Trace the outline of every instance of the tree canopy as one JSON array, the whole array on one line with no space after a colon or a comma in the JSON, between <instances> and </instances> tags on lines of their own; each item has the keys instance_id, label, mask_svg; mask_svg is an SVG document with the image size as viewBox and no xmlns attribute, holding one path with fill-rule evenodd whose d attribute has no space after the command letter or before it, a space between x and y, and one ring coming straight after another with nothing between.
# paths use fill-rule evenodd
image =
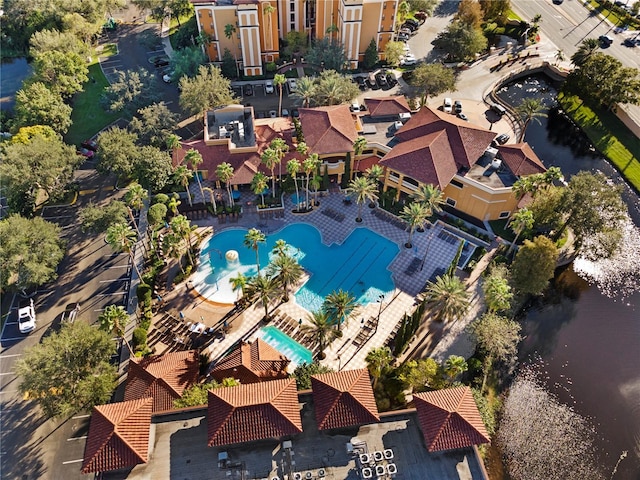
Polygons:
<instances>
[{"instance_id":1,"label":"tree canopy","mask_svg":"<svg viewBox=\"0 0 640 480\"><path fill-rule=\"evenodd\" d=\"M119 176L126 177L131 177L135 166L135 162L138 154L137 152L138 148L136 144L138 138L136 134L120 128L121 127L113 127L104 131L98 136L97 141L99 147L97 155L98 159L97 169L102 173L113 173Z\"/></svg>"},{"instance_id":2,"label":"tree canopy","mask_svg":"<svg viewBox=\"0 0 640 480\"><path fill-rule=\"evenodd\" d=\"M97 233L105 233L110 226L117 223L126 223L128 213L126 205L122 201L115 200L104 206L98 206L91 203L85 207L81 208L78 213L78 219L81 225L82 230Z\"/></svg>"},{"instance_id":3,"label":"tree canopy","mask_svg":"<svg viewBox=\"0 0 640 480\"><path fill-rule=\"evenodd\" d=\"M378 61L378 55L377 46L375 41L376 40L372 38L370 42L365 51L363 61L363 65L365 69L369 69L373 68Z\"/></svg>"},{"instance_id":4,"label":"tree canopy","mask_svg":"<svg viewBox=\"0 0 640 480\"><path fill-rule=\"evenodd\" d=\"M292 375L296 380L297 389L302 390L311 389L311 376L314 375L324 373L329 373L333 371L332 369L324 365L314 362L312 363L303 363L297 366Z\"/></svg>"},{"instance_id":5,"label":"tree canopy","mask_svg":"<svg viewBox=\"0 0 640 480\"><path fill-rule=\"evenodd\" d=\"M14 109L15 115L15 125L19 127L39 125L45 125L50 127L60 134L65 134L68 130L72 123L71 117L72 107L64 103L60 95L53 92L44 84L40 82L34 82L25 86L16 93L16 101Z\"/></svg>"},{"instance_id":6,"label":"tree canopy","mask_svg":"<svg viewBox=\"0 0 640 480\"><path fill-rule=\"evenodd\" d=\"M138 110L157 101L159 97L156 77L144 68L141 67L136 70L116 71L116 80L107 87L105 89L101 100L104 106L112 112L126 112L131 115Z\"/></svg>"},{"instance_id":7,"label":"tree canopy","mask_svg":"<svg viewBox=\"0 0 640 480\"><path fill-rule=\"evenodd\" d=\"M20 379L19 389L24 395L38 403L47 417L62 417L74 414L82 410L107 402L116 386L116 368L109 363L110 357L115 351L115 344L107 333L92 327L87 322L78 321L64 324L60 331L43 338L40 343L26 350L23 355L16 363L16 371Z\"/></svg>"},{"instance_id":8,"label":"tree canopy","mask_svg":"<svg viewBox=\"0 0 640 480\"><path fill-rule=\"evenodd\" d=\"M165 148L167 139L177 127L177 115L172 112L163 101L138 110L138 115L132 119L129 125L129 129L137 135L139 143L143 145L149 145L160 148Z\"/></svg>"},{"instance_id":9,"label":"tree canopy","mask_svg":"<svg viewBox=\"0 0 640 480\"><path fill-rule=\"evenodd\" d=\"M308 62L317 66L320 66L328 70L333 70L340 72L343 70L347 59L345 51L342 45L338 41L327 36L317 40L307 53L306 58Z\"/></svg>"},{"instance_id":10,"label":"tree canopy","mask_svg":"<svg viewBox=\"0 0 640 480\"><path fill-rule=\"evenodd\" d=\"M69 97L83 89L83 85L88 79L88 68L84 58L77 53L73 52L51 51L46 51L37 55L34 60L34 74L32 79L37 82L41 82L47 86L53 92L65 97Z\"/></svg>"},{"instance_id":11,"label":"tree canopy","mask_svg":"<svg viewBox=\"0 0 640 480\"><path fill-rule=\"evenodd\" d=\"M404 43L397 41L389 41L385 46L385 51L384 49L385 56L385 60L388 64L392 66L397 67L400 63L401 58L404 53Z\"/></svg>"},{"instance_id":12,"label":"tree canopy","mask_svg":"<svg viewBox=\"0 0 640 480\"><path fill-rule=\"evenodd\" d=\"M474 59L476 54L484 51L487 47L487 40L482 31L463 22L457 21L453 21L444 32L441 32L433 42L434 46L443 50L449 56L452 61L465 61Z\"/></svg>"},{"instance_id":13,"label":"tree canopy","mask_svg":"<svg viewBox=\"0 0 640 480\"><path fill-rule=\"evenodd\" d=\"M169 182L173 169L170 154L155 147L149 146L144 146L139 149L134 168L134 176L143 187L152 192L156 192L162 189Z\"/></svg>"},{"instance_id":14,"label":"tree canopy","mask_svg":"<svg viewBox=\"0 0 640 480\"><path fill-rule=\"evenodd\" d=\"M219 68L213 65L199 67L197 75L192 78L186 77L182 77L179 82L180 94L180 106L193 115L202 114L207 111L218 107L235 103L236 100L230 87L230 81L223 76Z\"/></svg>"},{"instance_id":15,"label":"tree canopy","mask_svg":"<svg viewBox=\"0 0 640 480\"><path fill-rule=\"evenodd\" d=\"M205 63L206 57L202 49L198 44L194 46L191 46L174 51L171 57L170 66L172 72L172 80L175 81L179 80L182 76L194 77L198 72L199 67Z\"/></svg>"},{"instance_id":16,"label":"tree canopy","mask_svg":"<svg viewBox=\"0 0 640 480\"><path fill-rule=\"evenodd\" d=\"M550 280L553 276L558 256L558 251L553 241L546 237L542 236L537 236L533 241L525 240L523 246L519 249L511 268L511 281L514 288L519 291L526 294L538 295L546 289Z\"/></svg>"},{"instance_id":17,"label":"tree canopy","mask_svg":"<svg viewBox=\"0 0 640 480\"><path fill-rule=\"evenodd\" d=\"M306 88L307 82L301 80L292 94L302 100L304 104L318 106L324 106L337 105L345 103L350 103L359 93L359 89L357 85L352 82L350 78L333 70L324 70L317 78L310 80L311 84Z\"/></svg>"},{"instance_id":18,"label":"tree canopy","mask_svg":"<svg viewBox=\"0 0 640 480\"><path fill-rule=\"evenodd\" d=\"M411 85L416 89L418 94L422 97L422 104L426 103L426 99L430 96L436 96L447 91L455 91L456 85L456 80L453 71L438 63L422 63L415 68L411 81Z\"/></svg>"}]
</instances>

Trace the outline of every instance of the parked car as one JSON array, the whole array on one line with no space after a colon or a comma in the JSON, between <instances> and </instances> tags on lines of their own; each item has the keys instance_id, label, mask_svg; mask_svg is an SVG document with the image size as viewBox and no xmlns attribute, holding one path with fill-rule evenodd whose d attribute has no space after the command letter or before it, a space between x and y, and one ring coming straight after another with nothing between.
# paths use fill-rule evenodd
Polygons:
<instances>
[{"instance_id":1,"label":"parked car","mask_svg":"<svg viewBox=\"0 0 640 480\"><path fill-rule=\"evenodd\" d=\"M406 19L404 23L412 26L416 29L419 28L420 24L419 22L413 19Z\"/></svg>"},{"instance_id":2,"label":"parked car","mask_svg":"<svg viewBox=\"0 0 640 480\"><path fill-rule=\"evenodd\" d=\"M291 111L291 116L294 118L299 118L299 110L297 108L293 108Z\"/></svg>"},{"instance_id":3,"label":"parked car","mask_svg":"<svg viewBox=\"0 0 640 480\"><path fill-rule=\"evenodd\" d=\"M244 87L243 92L244 96L253 96L254 94L254 90L252 85L250 84L246 84Z\"/></svg>"},{"instance_id":4,"label":"parked car","mask_svg":"<svg viewBox=\"0 0 640 480\"><path fill-rule=\"evenodd\" d=\"M448 97L444 99L443 104L443 109L445 113L452 113L453 105L452 99Z\"/></svg>"},{"instance_id":5,"label":"parked car","mask_svg":"<svg viewBox=\"0 0 640 480\"><path fill-rule=\"evenodd\" d=\"M633 39L629 38L626 38L623 43L624 45L628 47L632 47L632 48L637 46L638 40Z\"/></svg>"},{"instance_id":6,"label":"parked car","mask_svg":"<svg viewBox=\"0 0 640 480\"><path fill-rule=\"evenodd\" d=\"M496 113L501 116L507 113L505 109L502 105L496 104L495 103L490 105L490 109Z\"/></svg>"},{"instance_id":7,"label":"parked car","mask_svg":"<svg viewBox=\"0 0 640 480\"><path fill-rule=\"evenodd\" d=\"M28 301L19 305L18 312L18 324L20 333L26 334L32 332L36 327L36 318L34 304L32 298Z\"/></svg>"},{"instance_id":8,"label":"parked car","mask_svg":"<svg viewBox=\"0 0 640 480\"><path fill-rule=\"evenodd\" d=\"M98 145L96 141L91 139L88 139L81 143L81 147L91 150L95 152L98 150Z\"/></svg>"},{"instance_id":9,"label":"parked car","mask_svg":"<svg viewBox=\"0 0 640 480\"><path fill-rule=\"evenodd\" d=\"M366 82L370 89L376 90L379 88L376 77L374 73L370 73L366 81Z\"/></svg>"},{"instance_id":10,"label":"parked car","mask_svg":"<svg viewBox=\"0 0 640 480\"><path fill-rule=\"evenodd\" d=\"M392 73L388 72L386 74L387 82L389 83L390 87L394 87L398 82L396 78Z\"/></svg>"},{"instance_id":11,"label":"parked car","mask_svg":"<svg viewBox=\"0 0 640 480\"><path fill-rule=\"evenodd\" d=\"M401 128L402 128L403 124L401 121L396 121L390 125L387 130L386 136L389 137L393 137L397 131Z\"/></svg>"},{"instance_id":12,"label":"parked car","mask_svg":"<svg viewBox=\"0 0 640 480\"><path fill-rule=\"evenodd\" d=\"M291 77L288 81L289 90L290 92L294 91L297 87L296 79L292 78Z\"/></svg>"},{"instance_id":13,"label":"parked car","mask_svg":"<svg viewBox=\"0 0 640 480\"><path fill-rule=\"evenodd\" d=\"M410 37L406 34L401 32L402 33L398 33L397 38L397 40L402 42L406 42L408 41Z\"/></svg>"},{"instance_id":14,"label":"parked car","mask_svg":"<svg viewBox=\"0 0 640 480\"><path fill-rule=\"evenodd\" d=\"M405 29L411 31L412 33L418 29L418 25L417 27L416 25L406 22L401 25L401 29Z\"/></svg>"},{"instance_id":15,"label":"parked car","mask_svg":"<svg viewBox=\"0 0 640 480\"><path fill-rule=\"evenodd\" d=\"M419 12L414 13L414 16L419 22L424 23L428 17L428 15L427 13L423 11L419 11Z\"/></svg>"},{"instance_id":16,"label":"parked car","mask_svg":"<svg viewBox=\"0 0 640 480\"><path fill-rule=\"evenodd\" d=\"M73 323L75 320L80 310L80 304L76 302L77 303L71 303L66 306L65 310L62 315L61 319L61 323Z\"/></svg>"},{"instance_id":17,"label":"parked car","mask_svg":"<svg viewBox=\"0 0 640 480\"><path fill-rule=\"evenodd\" d=\"M163 82L168 83L172 83L173 73L172 71L166 71L162 74L162 78Z\"/></svg>"},{"instance_id":18,"label":"parked car","mask_svg":"<svg viewBox=\"0 0 640 480\"><path fill-rule=\"evenodd\" d=\"M600 43L603 48L609 47L614 41L614 40L611 36L607 35L601 35L599 38Z\"/></svg>"},{"instance_id":19,"label":"parked car","mask_svg":"<svg viewBox=\"0 0 640 480\"><path fill-rule=\"evenodd\" d=\"M389 85L384 74L380 72L381 73L376 74L375 76L376 80L380 87L380 88L385 89L389 88Z\"/></svg>"},{"instance_id":20,"label":"parked car","mask_svg":"<svg viewBox=\"0 0 640 480\"><path fill-rule=\"evenodd\" d=\"M274 87L273 81L271 80L266 80L264 86L266 95L267 94L273 94L275 90Z\"/></svg>"},{"instance_id":21,"label":"parked car","mask_svg":"<svg viewBox=\"0 0 640 480\"><path fill-rule=\"evenodd\" d=\"M269 117L272 118L276 118L277 116L277 111L275 110L270 110L269 113Z\"/></svg>"},{"instance_id":22,"label":"parked car","mask_svg":"<svg viewBox=\"0 0 640 480\"><path fill-rule=\"evenodd\" d=\"M364 91L367 90L367 86L365 80L362 76L357 76L356 78L355 76L355 80L360 89Z\"/></svg>"},{"instance_id":23,"label":"parked car","mask_svg":"<svg viewBox=\"0 0 640 480\"><path fill-rule=\"evenodd\" d=\"M281 113L282 113L282 117L288 117L289 115L289 110L285 108L282 108Z\"/></svg>"},{"instance_id":24,"label":"parked car","mask_svg":"<svg viewBox=\"0 0 640 480\"><path fill-rule=\"evenodd\" d=\"M86 148L82 147L81 147L75 152L79 155L83 156L87 158L91 158L94 156L95 152Z\"/></svg>"},{"instance_id":25,"label":"parked car","mask_svg":"<svg viewBox=\"0 0 640 480\"><path fill-rule=\"evenodd\" d=\"M408 28L404 27L399 30L399 33L402 33L406 35L411 36L415 35L417 33L417 29L413 31Z\"/></svg>"},{"instance_id":26,"label":"parked car","mask_svg":"<svg viewBox=\"0 0 640 480\"><path fill-rule=\"evenodd\" d=\"M150 57L149 57L148 61L157 68L162 67L169 65L170 61L170 58L166 55L162 54L160 55L154 55Z\"/></svg>"},{"instance_id":27,"label":"parked car","mask_svg":"<svg viewBox=\"0 0 640 480\"><path fill-rule=\"evenodd\" d=\"M457 117L465 121L469 121L468 117L464 114L464 113L461 112L457 113Z\"/></svg>"},{"instance_id":28,"label":"parked car","mask_svg":"<svg viewBox=\"0 0 640 480\"><path fill-rule=\"evenodd\" d=\"M414 54L408 53L410 54L408 54L401 58L401 65L408 65L406 66L414 65L418 62Z\"/></svg>"},{"instance_id":29,"label":"parked car","mask_svg":"<svg viewBox=\"0 0 640 480\"><path fill-rule=\"evenodd\" d=\"M495 140L499 145L504 145L510 138L510 136L508 134L504 133L499 135L498 135Z\"/></svg>"},{"instance_id":30,"label":"parked car","mask_svg":"<svg viewBox=\"0 0 640 480\"><path fill-rule=\"evenodd\" d=\"M457 100L454 103L454 110L456 114L461 113L462 111L462 105L461 101Z\"/></svg>"}]
</instances>

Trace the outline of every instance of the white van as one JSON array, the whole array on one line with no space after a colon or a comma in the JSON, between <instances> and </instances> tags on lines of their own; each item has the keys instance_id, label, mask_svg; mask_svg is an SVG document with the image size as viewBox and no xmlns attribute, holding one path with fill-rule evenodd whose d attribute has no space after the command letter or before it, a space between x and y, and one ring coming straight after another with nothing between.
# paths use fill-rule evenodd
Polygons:
<instances>
[{"instance_id":1,"label":"white van","mask_svg":"<svg viewBox=\"0 0 640 480\"><path fill-rule=\"evenodd\" d=\"M443 109L445 113L452 113L453 105L452 99L448 97L444 99L443 105Z\"/></svg>"}]
</instances>

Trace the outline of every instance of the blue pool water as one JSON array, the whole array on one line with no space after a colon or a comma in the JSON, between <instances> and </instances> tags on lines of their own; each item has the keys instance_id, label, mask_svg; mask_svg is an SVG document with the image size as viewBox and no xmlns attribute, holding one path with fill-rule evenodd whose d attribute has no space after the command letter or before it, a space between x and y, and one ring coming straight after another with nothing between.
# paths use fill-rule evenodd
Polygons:
<instances>
[{"instance_id":1,"label":"blue pool water","mask_svg":"<svg viewBox=\"0 0 640 480\"><path fill-rule=\"evenodd\" d=\"M356 228L342 244L323 245L320 233L314 226L302 223L292 224L273 234L268 235L265 244L260 244L258 248L261 268L265 267L269 263L276 240L282 239L291 247L290 252L310 275L309 279L295 295L297 303L309 311L314 311L320 308L326 296L333 291L340 289L351 292L361 305L376 302L380 295L385 295L395 289L388 266L400 250L396 244L366 228ZM215 235L203 244L199 269L205 271L206 275L204 282L210 285L215 284L219 278L228 283L228 275L235 276L235 271L239 269L247 276L256 275L256 252L243 245L246 230L242 229L225 230ZM228 266L224 256L228 250L236 250L239 255L239 265Z\"/></svg>"},{"instance_id":2,"label":"blue pool water","mask_svg":"<svg viewBox=\"0 0 640 480\"><path fill-rule=\"evenodd\" d=\"M281 331L277 328L273 326L268 326L261 328L258 332L258 337L276 349L281 353L291 360L289 371L291 372L299 365L305 363L309 364L313 362L312 352Z\"/></svg>"}]
</instances>

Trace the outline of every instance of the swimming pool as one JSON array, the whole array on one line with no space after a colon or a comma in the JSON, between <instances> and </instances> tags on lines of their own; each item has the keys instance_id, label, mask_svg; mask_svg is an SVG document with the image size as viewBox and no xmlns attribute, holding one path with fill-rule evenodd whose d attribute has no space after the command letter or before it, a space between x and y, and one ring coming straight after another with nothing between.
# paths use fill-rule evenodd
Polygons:
<instances>
[{"instance_id":1,"label":"swimming pool","mask_svg":"<svg viewBox=\"0 0 640 480\"><path fill-rule=\"evenodd\" d=\"M342 244L323 245L319 231L312 225L296 222L266 237L266 243L258 245L261 268L268 264L272 255L271 251L277 240L282 239L290 246L290 252L310 275L309 279L295 294L296 302L309 311L318 310L329 293L339 289L351 292L359 303L363 305L377 301L380 295L386 295L395 288L388 266L399 251L398 246L393 242L364 227L356 228ZM246 229L232 229L216 234L203 244L198 271L194 276L193 283L200 294L215 301L219 292L224 293L229 301L221 303L233 303L237 294L231 291L229 280L241 271L247 276L256 275L255 252L243 245ZM239 259L238 264L228 264L224 256L228 250L238 251Z\"/></svg>"},{"instance_id":2,"label":"swimming pool","mask_svg":"<svg viewBox=\"0 0 640 480\"><path fill-rule=\"evenodd\" d=\"M312 352L281 331L277 327L271 326L267 326L260 329L257 334L261 339L276 349L292 361L289 365L289 371L292 372L299 365L305 363L309 364L313 362Z\"/></svg>"}]
</instances>

